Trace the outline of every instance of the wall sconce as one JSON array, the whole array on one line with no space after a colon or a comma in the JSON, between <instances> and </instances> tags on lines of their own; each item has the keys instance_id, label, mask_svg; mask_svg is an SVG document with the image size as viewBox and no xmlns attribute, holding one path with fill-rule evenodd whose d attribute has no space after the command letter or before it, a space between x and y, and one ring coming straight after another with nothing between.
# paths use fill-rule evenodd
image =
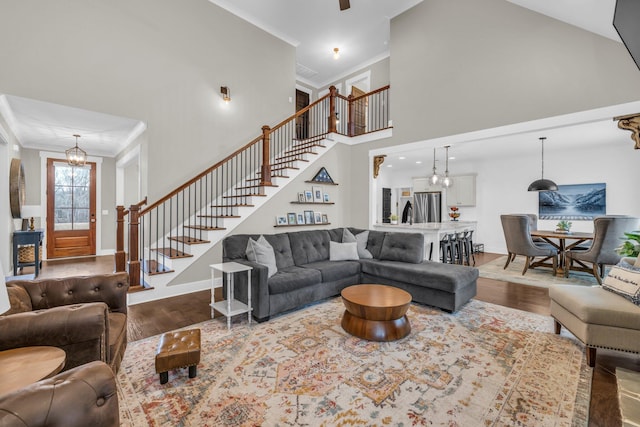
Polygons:
<instances>
[{"instance_id":1,"label":"wall sconce","mask_svg":"<svg viewBox=\"0 0 640 427\"><path fill-rule=\"evenodd\" d=\"M230 90L227 86L221 86L220 91L222 95L222 97L225 103L229 103L231 101Z\"/></svg>"}]
</instances>

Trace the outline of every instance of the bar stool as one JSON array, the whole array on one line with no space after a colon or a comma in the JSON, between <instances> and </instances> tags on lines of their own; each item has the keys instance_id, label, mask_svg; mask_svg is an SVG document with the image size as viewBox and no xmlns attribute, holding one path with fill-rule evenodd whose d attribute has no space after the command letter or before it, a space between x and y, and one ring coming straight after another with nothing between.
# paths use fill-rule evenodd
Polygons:
<instances>
[{"instance_id":1,"label":"bar stool","mask_svg":"<svg viewBox=\"0 0 640 427\"><path fill-rule=\"evenodd\" d=\"M441 262L446 263L455 263L455 234L445 234L440 241L440 258Z\"/></svg>"}]
</instances>

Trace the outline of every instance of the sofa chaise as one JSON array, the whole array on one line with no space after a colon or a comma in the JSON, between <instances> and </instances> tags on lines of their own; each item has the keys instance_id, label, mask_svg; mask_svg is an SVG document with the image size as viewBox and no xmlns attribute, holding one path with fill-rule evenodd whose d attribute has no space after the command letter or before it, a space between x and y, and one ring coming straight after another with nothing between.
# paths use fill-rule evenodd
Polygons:
<instances>
[{"instance_id":1,"label":"sofa chaise","mask_svg":"<svg viewBox=\"0 0 640 427\"><path fill-rule=\"evenodd\" d=\"M391 285L405 290L411 294L413 301L437 307L449 312L454 312L476 295L478 272L476 268L459 265L443 264L424 260L424 236L419 233L402 233L348 228L348 233L342 228L327 230L317 230L272 234L263 237L273 249L275 260L274 273L270 276L269 267L247 258L249 239L255 242L261 236L244 234L228 236L223 242L223 262L233 261L254 267L251 273L253 317L260 321L264 321L277 314L339 294L347 286L363 283L373 283ZM367 257L353 257L334 261L332 251L341 243L346 234L358 237L358 254L366 248ZM247 303L247 275L237 275L234 281L235 298Z\"/></svg>"}]
</instances>

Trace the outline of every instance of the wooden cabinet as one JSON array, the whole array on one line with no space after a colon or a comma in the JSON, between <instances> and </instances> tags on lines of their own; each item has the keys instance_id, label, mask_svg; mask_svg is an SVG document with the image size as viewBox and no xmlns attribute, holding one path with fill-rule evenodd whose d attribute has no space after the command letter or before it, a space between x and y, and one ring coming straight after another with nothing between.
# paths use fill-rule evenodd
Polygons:
<instances>
[{"instance_id":1,"label":"wooden cabinet","mask_svg":"<svg viewBox=\"0 0 640 427\"><path fill-rule=\"evenodd\" d=\"M448 206L476 206L476 175L465 175L463 176L457 176L453 177L453 185L449 188L447 190L446 198Z\"/></svg>"}]
</instances>

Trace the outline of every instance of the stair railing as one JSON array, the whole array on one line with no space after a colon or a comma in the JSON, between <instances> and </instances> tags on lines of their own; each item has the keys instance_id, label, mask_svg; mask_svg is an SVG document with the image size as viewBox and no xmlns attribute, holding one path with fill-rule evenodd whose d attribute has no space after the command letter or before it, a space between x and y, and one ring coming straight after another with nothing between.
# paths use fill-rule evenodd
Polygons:
<instances>
[{"instance_id":1,"label":"stair railing","mask_svg":"<svg viewBox=\"0 0 640 427\"><path fill-rule=\"evenodd\" d=\"M224 229L223 222L225 218L238 218L238 208L250 205L251 197L264 197L264 187L272 185L271 178L275 176L286 177L287 170L295 169L295 162L301 160L303 154L310 151L330 132L349 136L381 130L388 127L388 86L355 98L339 95L333 85L328 94L273 127L263 126L261 135L155 202L142 209L146 199L126 210L124 206L117 206L115 271L129 271L131 289L147 286L145 276L173 271L165 263L164 258L181 258L190 256L187 247L207 242L207 232ZM125 234L124 219L128 214L129 220L128 234L129 262L124 251Z\"/></svg>"}]
</instances>

